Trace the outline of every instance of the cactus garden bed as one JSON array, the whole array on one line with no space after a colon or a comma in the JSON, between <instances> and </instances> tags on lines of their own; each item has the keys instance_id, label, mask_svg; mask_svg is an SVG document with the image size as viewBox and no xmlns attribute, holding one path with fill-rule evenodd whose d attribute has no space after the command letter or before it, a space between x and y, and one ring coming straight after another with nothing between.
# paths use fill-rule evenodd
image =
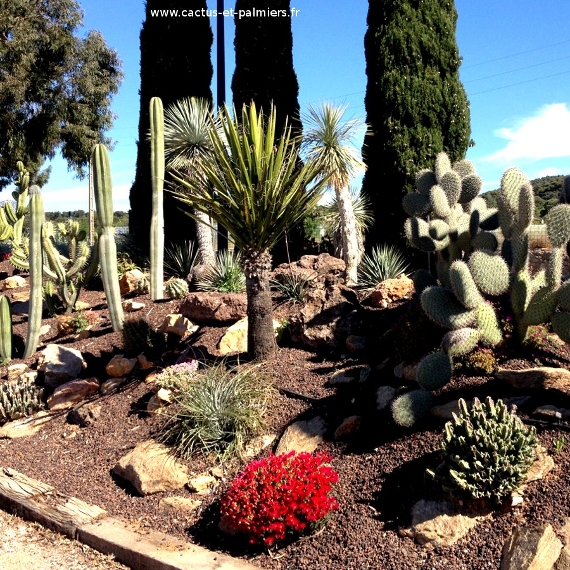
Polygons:
<instances>
[{"instance_id":1,"label":"cactus garden bed","mask_svg":"<svg viewBox=\"0 0 570 570\"><path fill-rule=\"evenodd\" d=\"M247 541L228 536L218 529L220 497L240 466L230 463L224 465L224 476L210 493L197 496L186 489L142 497L109 473L116 463L138 443L156 435L165 418L146 412L152 391L144 379L147 372L136 371L121 391L97 398L101 408L100 417L85 429L68 424L65 412L47 424L36 435L26 438L0 441L1 464L52 485L60 491L105 508L112 515L133 521L142 528L162 530L214 549L247 559L256 566L272 569L312 569L343 570L348 568L480 570L499 567L503 545L516 525L550 523L557 532L568 514L567 497L570 486L570 446L560 444L570 425L562 420L558 426L538 424L538 440L554 457L556 468L544 479L529 485L521 506L498 508L452 547L425 548L399 532L411 524L411 507L421 499L441 499L441 491L424 472L437 467L443 421L429 417L408 430L395 425L389 412L376 410L376 391L381 384L399 388L407 384L392 375L393 363L379 371L382 348L360 358L323 356L289 347L281 347L275 358L265 363L262 370L276 388L266 415L266 432L280 434L293 421L321 416L330 426L319 448L333 456L331 463L340 478L333 491L340 505L321 531L272 551L247 545ZM42 324L51 326L52 331L41 338L40 346L53 342L81 350L87 364L84 376L104 377L104 368L113 355L121 352L122 337L111 330L103 292L82 290L80 300L89 303L93 327L90 335L81 339L72 334L56 337L54 319L43 319ZM459 376L434 395L437 404L458 398L526 396L490 376ZM567 345L547 345L506 360L501 365L519 369L538 365L569 367L570 353ZM224 328L203 327L191 343L199 358L210 359ZM151 302L148 295L132 298L145 304L144 313L152 327L158 327L167 313L174 312L179 301ZM166 512L159 508L159 501L170 494L201 500L200 508L188 514ZM549 393L528 394L532 397L519 411L524 419L541 403L570 408L570 399L557 392ZM369 363L373 368L366 381L331 385L328 380L337 369L355 369ZM362 422L358 431L346 440L335 441L334 432L346 417L360 415ZM181 349L188 346L166 341L161 349L162 366L174 362ZM216 462L199 457L187 462L191 475L205 472ZM25 335L25 317L14 317L16 335ZM37 354L24 361L35 369ZM295 307L279 308L284 316ZM5 262L0 269L11 271Z\"/></svg>"}]
</instances>

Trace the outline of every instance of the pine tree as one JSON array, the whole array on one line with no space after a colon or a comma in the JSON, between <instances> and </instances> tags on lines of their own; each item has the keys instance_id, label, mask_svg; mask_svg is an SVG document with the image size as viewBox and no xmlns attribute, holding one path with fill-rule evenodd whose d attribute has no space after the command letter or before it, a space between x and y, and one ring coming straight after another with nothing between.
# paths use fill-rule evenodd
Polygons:
<instances>
[{"instance_id":1,"label":"pine tree","mask_svg":"<svg viewBox=\"0 0 570 570\"><path fill-rule=\"evenodd\" d=\"M236 65L231 85L234 105L238 109L254 101L258 108L268 115L272 104L276 110L276 128L278 133L282 131L286 118L295 135L300 135L302 130L298 97L299 86L293 64L293 41L290 10L290 0L274 0L266 11L272 10L279 15L273 16L260 14L261 4L256 0L236 0L235 9L235 55ZM287 249L292 260L302 255L303 239L302 225L298 224L287 230L287 247L283 237L277 244L272 252L275 263L287 262ZM238 15L240 10L249 15L240 18Z\"/></svg>"},{"instance_id":2,"label":"pine tree","mask_svg":"<svg viewBox=\"0 0 570 570\"><path fill-rule=\"evenodd\" d=\"M151 187L149 131L150 127L149 108L150 99L155 96L160 97L165 107L185 97L200 97L212 102L211 82L213 74L211 55L213 36L208 16L179 17L151 15L158 12L165 14L167 10L180 8L180 3L175 0L146 0L146 18L140 34L141 65L140 111L138 148L135 179L130 192L130 232L136 236L137 242L144 250L148 250L151 213ZM185 241L194 237L195 225L180 209L181 203L173 198L169 192L164 194L165 243ZM201 11L207 8L206 0L190 0L183 5L185 9Z\"/></svg>"},{"instance_id":3,"label":"pine tree","mask_svg":"<svg viewBox=\"0 0 570 570\"><path fill-rule=\"evenodd\" d=\"M78 176L85 176L92 148L97 143L112 143L104 134L111 126L114 118L110 108L112 96L117 92L122 76L120 62L116 52L109 48L99 32L91 31L82 39L76 35L82 24L82 12L75 0L53 0L46 2L27 0L11 0L0 5L0 190L11 183L17 174L16 162L21 160L31 174L34 183L41 185L47 181L49 169L41 171L44 159L53 158L58 150Z\"/></svg>"},{"instance_id":4,"label":"pine tree","mask_svg":"<svg viewBox=\"0 0 570 570\"><path fill-rule=\"evenodd\" d=\"M404 195L413 189L416 172L432 164L438 152L445 150L453 161L463 158L468 147L470 134L469 103L459 77L460 58L455 36L457 15L453 0L389 0L382 2L369 0L365 46L367 85L365 100L369 130L364 140L363 155L367 168L362 190L370 199L375 215L375 222L368 232L367 249L378 243L404 244L403 225L405 217L401 202Z\"/></svg>"}]
</instances>

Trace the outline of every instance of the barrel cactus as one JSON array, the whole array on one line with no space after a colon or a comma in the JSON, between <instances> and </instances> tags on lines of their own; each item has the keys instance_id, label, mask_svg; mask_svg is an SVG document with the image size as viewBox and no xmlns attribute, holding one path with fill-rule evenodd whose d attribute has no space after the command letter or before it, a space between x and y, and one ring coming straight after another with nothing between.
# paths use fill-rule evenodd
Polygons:
<instances>
[{"instance_id":1,"label":"barrel cactus","mask_svg":"<svg viewBox=\"0 0 570 570\"><path fill-rule=\"evenodd\" d=\"M534 196L531 184L520 170L511 167L503 174L497 208L488 208L480 196L481 182L472 163L464 159L452 166L445 152L437 157L434 171L421 170L416 179L417 192L407 195L403 201L403 207L410 216L405 225L406 235L413 246L436 256L437 279L424 269L414 274L414 285L424 311L431 320L450 331L444 336L439 353L427 355L419 364L416 379L422 390L433 391L446 385L453 374L453 357L467 354L478 346L495 347L504 340L497 309L508 298L507 311L512 312L516 339L525 341L529 326L551 322L556 333L565 341L570 341L570 303L566 302L566 290L562 283L562 251L570 237L570 204L561 204L552 209L546 219L548 234L554 247L547 271L531 276L528 265L529 251L529 231L534 215ZM425 402L426 396L415 390L414 397Z\"/></svg>"},{"instance_id":2,"label":"barrel cactus","mask_svg":"<svg viewBox=\"0 0 570 570\"><path fill-rule=\"evenodd\" d=\"M165 293L168 298L179 299L184 298L189 289L188 283L185 279L177 278L171 278L165 285Z\"/></svg>"},{"instance_id":3,"label":"barrel cactus","mask_svg":"<svg viewBox=\"0 0 570 570\"><path fill-rule=\"evenodd\" d=\"M459 498L476 499L485 499L499 504L523 482L528 471L535 458L537 439L534 427L524 425L514 411L509 411L502 400L495 402L490 398L481 403L476 397L469 407L463 398L459 400L459 414L453 414L453 420L445 425L442 444L443 462L436 470L427 472L441 483L444 490Z\"/></svg>"}]
</instances>

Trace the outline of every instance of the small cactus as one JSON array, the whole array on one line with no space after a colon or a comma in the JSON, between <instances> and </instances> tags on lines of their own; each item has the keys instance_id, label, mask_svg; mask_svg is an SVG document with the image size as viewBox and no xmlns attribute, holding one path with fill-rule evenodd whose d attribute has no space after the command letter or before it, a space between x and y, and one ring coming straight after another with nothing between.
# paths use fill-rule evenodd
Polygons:
<instances>
[{"instance_id":1,"label":"small cactus","mask_svg":"<svg viewBox=\"0 0 570 570\"><path fill-rule=\"evenodd\" d=\"M171 278L165 285L165 293L168 298L177 299L184 298L189 289L187 281L183 279L179 278Z\"/></svg>"},{"instance_id":2,"label":"small cactus","mask_svg":"<svg viewBox=\"0 0 570 570\"><path fill-rule=\"evenodd\" d=\"M433 404L433 398L431 392L424 390L414 390L397 397L392 403L392 415L395 422L402 427L411 427L421 418L425 416Z\"/></svg>"},{"instance_id":3,"label":"small cactus","mask_svg":"<svg viewBox=\"0 0 570 570\"><path fill-rule=\"evenodd\" d=\"M139 354L149 347L150 342L151 328L149 324L143 317L137 318L126 319L123 324L122 335L124 348L126 352L134 354Z\"/></svg>"},{"instance_id":4,"label":"small cactus","mask_svg":"<svg viewBox=\"0 0 570 570\"><path fill-rule=\"evenodd\" d=\"M482 403L475 397L470 407L463 399L459 399L459 415L454 414L454 419L445 425L442 446L444 459L442 464L434 471L427 472L441 483L444 490L459 498L478 499L487 499L499 504L522 483L534 459L537 442L535 429L531 426L526 427L513 411L509 411L502 400L495 402L489 397Z\"/></svg>"},{"instance_id":5,"label":"small cactus","mask_svg":"<svg viewBox=\"0 0 570 570\"><path fill-rule=\"evenodd\" d=\"M20 379L0 384L0 424L28 416L45 407L43 399L44 393L43 388L31 382Z\"/></svg>"}]
</instances>

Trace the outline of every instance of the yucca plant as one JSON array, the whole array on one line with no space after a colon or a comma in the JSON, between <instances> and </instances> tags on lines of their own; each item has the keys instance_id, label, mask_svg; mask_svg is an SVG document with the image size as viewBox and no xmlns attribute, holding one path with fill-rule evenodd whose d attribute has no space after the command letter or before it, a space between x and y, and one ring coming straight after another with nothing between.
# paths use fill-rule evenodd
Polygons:
<instances>
[{"instance_id":1,"label":"yucca plant","mask_svg":"<svg viewBox=\"0 0 570 570\"><path fill-rule=\"evenodd\" d=\"M393 279L406 272L409 267L402 253L397 247L390 245L378 245L373 248L370 254L365 254L360 263L358 269L358 286L363 290L372 290L380 283L388 279Z\"/></svg>"},{"instance_id":2,"label":"yucca plant","mask_svg":"<svg viewBox=\"0 0 570 570\"><path fill-rule=\"evenodd\" d=\"M159 440L173 447L177 455L187 458L198 452L219 454L223 457L240 454L249 438L257 434L263 425L263 416L271 390L269 383L259 374L257 367L252 367L237 369L228 367L222 362L197 372L187 381L174 384L172 389L173 413L160 433Z\"/></svg>"},{"instance_id":3,"label":"yucca plant","mask_svg":"<svg viewBox=\"0 0 570 570\"><path fill-rule=\"evenodd\" d=\"M307 150L309 159L316 161L320 168L322 175L327 177L329 186L334 189L339 216L343 259L346 263L346 281L350 284L357 283L357 267L362 253L358 238L358 230L349 188L350 178L360 170L364 170L364 165L359 156L356 148L351 143L363 123L357 120L342 121L347 106L337 106L324 102L320 108L309 107L306 116L302 119L305 126L303 143Z\"/></svg>"},{"instance_id":4,"label":"yucca plant","mask_svg":"<svg viewBox=\"0 0 570 570\"><path fill-rule=\"evenodd\" d=\"M165 155L167 169L183 173L188 177L200 177L199 161L206 157L210 157L212 152L212 145L209 135L209 130L212 126L210 122L210 102L205 99L192 97L179 100L168 106L164 113L164 125ZM213 244L212 233L209 220L209 213L195 210L196 232L200 262L206 265L212 265L216 262ZM179 276L185 278L188 274Z\"/></svg>"},{"instance_id":5,"label":"yucca plant","mask_svg":"<svg viewBox=\"0 0 570 570\"><path fill-rule=\"evenodd\" d=\"M199 159L203 177L185 176L183 172L174 178L185 188L174 191L176 197L196 210L209 213L216 222L228 230L240 252L241 265L246 277L246 290L248 301L248 352L254 359L266 359L276 348L274 336L269 278L271 267L270 251L285 231L314 209L320 199L327 179L323 177L323 167L310 157L299 167L299 142L291 136L291 127L286 124L282 133L276 132L276 118L274 108L266 117L253 105L243 107L240 114L225 107L219 111L218 120L223 132L217 128L215 119L211 116L209 133L212 146L212 154Z\"/></svg>"},{"instance_id":6,"label":"yucca plant","mask_svg":"<svg viewBox=\"0 0 570 570\"><path fill-rule=\"evenodd\" d=\"M291 272L282 274L278 280L271 280L271 286L285 298L296 303L303 303L306 297L312 280L316 277L316 273L309 275L305 275L298 273Z\"/></svg>"},{"instance_id":7,"label":"yucca plant","mask_svg":"<svg viewBox=\"0 0 570 570\"><path fill-rule=\"evenodd\" d=\"M218 253L216 257L216 263L208 269L202 277L197 281L197 288L201 291L216 291L230 293L243 293L245 290L245 275L240 266L239 255L226 249Z\"/></svg>"},{"instance_id":8,"label":"yucca plant","mask_svg":"<svg viewBox=\"0 0 570 570\"><path fill-rule=\"evenodd\" d=\"M167 274L172 277L176 277L185 279L192 271L197 262L197 251L196 253L193 240L187 240L182 243L172 243L165 248L164 263L164 267Z\"/></svg>"}]
</instances>

